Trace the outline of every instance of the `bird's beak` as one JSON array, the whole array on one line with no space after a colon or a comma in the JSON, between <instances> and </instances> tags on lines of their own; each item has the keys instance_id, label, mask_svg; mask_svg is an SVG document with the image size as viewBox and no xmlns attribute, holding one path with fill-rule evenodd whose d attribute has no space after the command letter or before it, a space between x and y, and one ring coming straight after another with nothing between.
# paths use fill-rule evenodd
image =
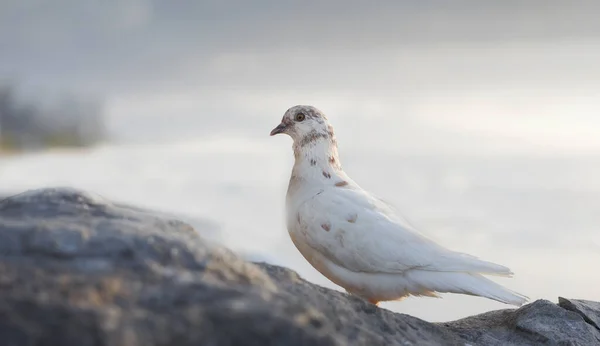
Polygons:
<instances>
[{"instance_id":1,"label":"bird's beak","mask_svg":"<svg viewBox=\"0 0 600 346\"><path fill-rule=\"evenodd\" d=\"M282 122L270 132L270 136L273 136L277 134L284 133L287 128L286 124L285 124Z\"/></svg>"}]
</instances>

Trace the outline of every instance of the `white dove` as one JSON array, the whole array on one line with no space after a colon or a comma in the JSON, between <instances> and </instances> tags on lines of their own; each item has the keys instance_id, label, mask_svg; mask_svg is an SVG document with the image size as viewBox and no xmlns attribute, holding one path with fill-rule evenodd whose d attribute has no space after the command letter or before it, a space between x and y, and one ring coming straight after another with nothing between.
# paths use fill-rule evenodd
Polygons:
<instances>
[{"instance_id":1,"label":"white dove","mask_svg":"<svg viewBox=\"0 0 600 346\"><path fill-rule=\"evenodd\" d=\"M314 107L299 105L287 110L281 122L269 135L288 134L293 140L293 148L295 159L286 199L286 216L288 232L295 246L311 265L330 280L350 293L377 305L381 301L400 300L409 295L438 297L437 293L455 293L486 297L503 303L521 306L529 298L507 289L481 275L513 276L509 268L444 248L421 234L398 214L392 207L365 191L342 170L336 141L332 127L323 113Z\"/></svg>"}]
</instances>

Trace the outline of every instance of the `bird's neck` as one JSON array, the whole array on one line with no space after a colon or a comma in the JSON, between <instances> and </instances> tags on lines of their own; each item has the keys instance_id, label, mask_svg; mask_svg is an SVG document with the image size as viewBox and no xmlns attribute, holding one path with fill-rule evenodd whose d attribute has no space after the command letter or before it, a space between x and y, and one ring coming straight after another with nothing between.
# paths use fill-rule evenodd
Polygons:
<instances>
[{"instance_id":1,"label":"bird's neck","mask_svg":"<svg viewBox=\"0 0 600 346\"><path fill-rule=\"evenodd\" d=\"M334 136L332 135L318 137L311 141L300 141L294 144L294 148L295 162L292 174L292 178L297 177L303 180L313 180L325 182L334 180L339 177L343 173L337 147L337 143Z\"/></svg>"},{"instance_id":2,"label":"bird's neck","mask_svg":"<svg viewBox=\"0 0 600 346\"><path fill-rule=\"evenodd\" d=\"M346 188L352 184L351 180L347 176L342 169L341 163L338 154L337 143L332 131L328 131L327 135L311 136L312 140L307 140L295 141L293 146L295 158L295 162L288 187L286 203L288 207L293 208L307 198L311 197L327 188L339 187L340 188Z\"/></svg>"}]
</instances>

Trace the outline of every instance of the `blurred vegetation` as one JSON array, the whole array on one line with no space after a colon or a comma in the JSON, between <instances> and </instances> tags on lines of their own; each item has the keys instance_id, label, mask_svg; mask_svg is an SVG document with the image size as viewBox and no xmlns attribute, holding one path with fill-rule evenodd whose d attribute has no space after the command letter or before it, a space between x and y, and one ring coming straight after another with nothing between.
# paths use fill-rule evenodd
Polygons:
<instances>
[{"instance_id":1,"label":"blurred vegetation","mask_svg":"<svg viewBox=\"0 0 600 346\"><path fill-rule=\"evenodd\" d=\"M106 131L104 120L104 106L101 101L65 94L49 98L25 97L19 96L15 86L11 84L5 83L0 85L0 153L34 150L56 147L86 147L91 146L105 139Z\"/></svg>"}]
</instances>

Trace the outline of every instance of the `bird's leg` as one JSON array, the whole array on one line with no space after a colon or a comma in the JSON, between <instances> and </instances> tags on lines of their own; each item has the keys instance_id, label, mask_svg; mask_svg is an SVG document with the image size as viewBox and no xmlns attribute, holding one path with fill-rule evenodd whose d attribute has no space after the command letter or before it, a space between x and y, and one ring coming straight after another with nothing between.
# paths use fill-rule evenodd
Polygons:
<instances>
[{"instance_id":1,"label":"bird's leg","mask_svg":"<svg viewBox=\"0 0 600 346\"><path fill-rule=\"evenodd\" d=\"M371 298L367 300L369 301L368 302L377 306L379 306L379 301L375 299Z\"/></svg>"},{"instance_id":2,"label":"bird's leg","mask_svg":"<svg viewBox=\"0 0 600 346\"><path fill-rule=\"evenodd\" d=\"M361 300L365 301L365 300L370 303L376 306L379 306L379 302L377 299L373 298L367 298L367 297L356 294ZM346 291L348 294L355 295L355 294L347 289L346 290Z\"/></svg>"}]
</instances>

